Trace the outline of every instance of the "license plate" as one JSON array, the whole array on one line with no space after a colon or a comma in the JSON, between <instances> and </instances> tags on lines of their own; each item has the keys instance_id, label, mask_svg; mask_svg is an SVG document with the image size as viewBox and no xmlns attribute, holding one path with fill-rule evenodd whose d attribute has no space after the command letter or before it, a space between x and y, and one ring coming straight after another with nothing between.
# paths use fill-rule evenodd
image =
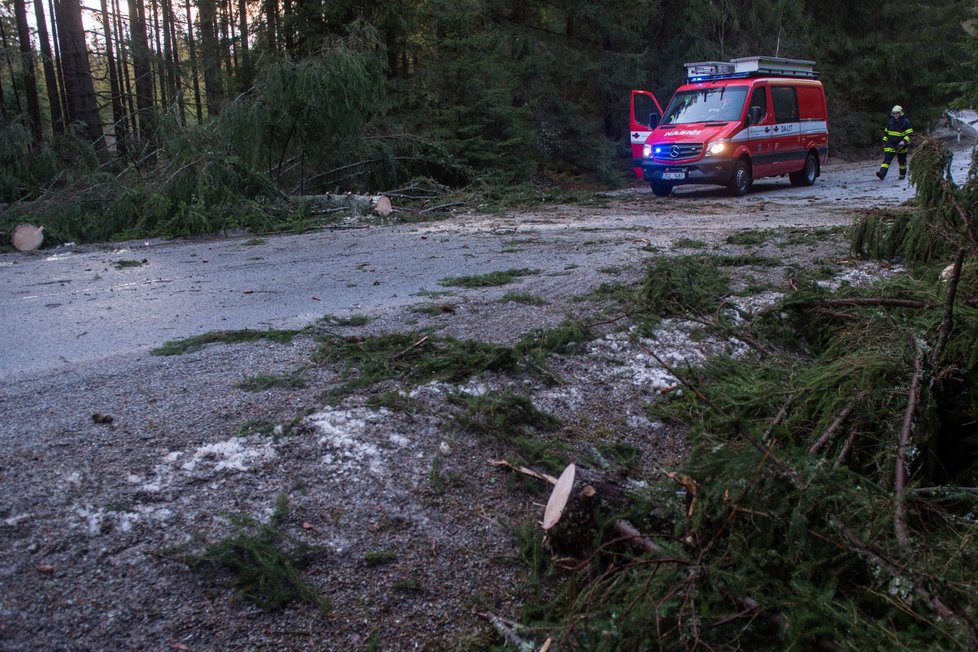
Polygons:
<instances>
[{"instance_id":1,"label":"license plate","mask_svg":"<svg viewBox=\"0 0 978 652\"><path fill-rule=\"evenodd\" d=\"M664 180L684 180L686 175L685 171L669 171L661 173Z\"/></svg>"}]
</instances>

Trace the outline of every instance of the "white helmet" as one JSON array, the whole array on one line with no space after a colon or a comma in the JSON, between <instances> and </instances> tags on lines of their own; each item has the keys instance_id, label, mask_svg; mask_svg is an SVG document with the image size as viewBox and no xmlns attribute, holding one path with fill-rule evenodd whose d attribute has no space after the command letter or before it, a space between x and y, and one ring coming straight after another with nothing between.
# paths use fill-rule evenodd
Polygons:
<instances>
[{"instance_id":1,"label":"white helmet","mask_svg":"<svg viewBox=\"0 0 978 652\"><path fill-rule=\"evenodd\" d=\"M902 114L903 112L902 106L898 105L896 105L892 107L891 113L895 114L897 113Z\"/></svg>"}]
</instances>

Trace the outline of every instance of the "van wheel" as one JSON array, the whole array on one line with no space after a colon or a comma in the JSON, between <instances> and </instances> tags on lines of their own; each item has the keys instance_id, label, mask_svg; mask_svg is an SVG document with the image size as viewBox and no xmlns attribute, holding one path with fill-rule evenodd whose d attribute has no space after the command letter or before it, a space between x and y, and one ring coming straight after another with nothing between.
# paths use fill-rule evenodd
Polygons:
<instances>
[{"instance_id":1,"label":"van wheel","mask_svg":"<svg viewBox=\"0 0 978 652\"><path fill-rule=\"evenodd\" d=\"M652 182L651 186L653 194L658 197L665 197L669 196L672 192L673 188L673 184L661 182Z\"/></svg>"},{"instance_id":2,"label":"van wheel","mask_svg":"<svg viewBox=\"0 0 978 652\"><path fill-rule=\"evenodd\" d=\"M728 185L730 192L735 196L743 196L747 194L752 183L752 178L750 166L747 160L741 158L737 163L732 177Z\"/></svg>"},{"instance_id":3,"label":"van wheel","mask_svg":"<svg viewBox=\"0 0 978 652\"><path fill-rule=\"evenodd\" d=\"M795 172L789 174L789 178L793 186L813 186L818 175L818 163L814 154L809 153L806 158L804 166L802 170Z\"/></svg>"}]
</instances>

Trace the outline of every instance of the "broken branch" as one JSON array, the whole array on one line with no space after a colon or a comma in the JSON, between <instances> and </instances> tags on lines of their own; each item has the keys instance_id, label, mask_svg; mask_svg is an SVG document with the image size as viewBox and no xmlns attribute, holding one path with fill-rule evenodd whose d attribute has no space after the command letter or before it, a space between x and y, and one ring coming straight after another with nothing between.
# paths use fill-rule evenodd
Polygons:
<instances>
[{"instance_id":1,"label":"broken branch","mask_svg":"<svg viewBox=\"0 0 978 652\"><path fill-rule=\"evenodd\" d=\"M895 478L895 500L896 506L894 518L894 525L896 537L899 544L905 548L909 545L906 522L904 499L906 481L905 456L910 437L910 432L918 399L920 378L922 374L922 361L923 353L915 341L916 354L914 361L914 369L908 397L908 403L905 414L898 445Z\"/></svg>"},{"instance_id":2,"label":"broken branch","mask_svg":"<svg viewBox=\"0 0 978 652\"><path fill-rule=\"evenodd\" d=\"M785 304L785 307L801 309L814 309L838 307L869 306L904 308L933 309L940 307L938 303L927 301L866 297L862 298L829 299L794 302Z\"/></svg>"},{"instance_id":3,"label":"broken branch","mask_svg":"<svg viewBox=\"0 0 978 652\"><path fill-rule=\"evenodd\" d=\"M812 454L817 453L829 440L836 431L845 421L854 409L854 405L850 403L842 410L836 418L819 438L811 447L809 451Z\"/></svg>"}]
</instances>

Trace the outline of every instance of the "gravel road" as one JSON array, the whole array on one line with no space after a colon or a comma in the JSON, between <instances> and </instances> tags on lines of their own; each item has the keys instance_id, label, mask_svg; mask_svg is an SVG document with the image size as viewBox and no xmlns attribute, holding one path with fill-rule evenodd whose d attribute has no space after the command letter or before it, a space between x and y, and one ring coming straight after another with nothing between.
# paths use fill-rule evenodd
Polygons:
<instances>
[{"instance_id":1,"label":"gravel road","mask_svg":"<svg viewBox=\"0 0 978 652\"><path fill-rule=\"evenodd\" d=\"M588 206L558 205L503 215L462 214L434 223L325 230L296 235L67 247L28 254L0 253L0 487L0 649L284 649L339 650L478 649L491 639L482 612L516 618L526 597L515 529L540 517L540 495L487 462L513 454L509 446L459 428L450 395L479 396L504 390L525 394L564 424L548 437L570 444L626 443L642 449L643 464L675 465L685 453L682 433L646 419L643 406L674 381L642 351L650 346L676 363L697 361L731 345L692 337L682 323L650 342L608 325L579 355L555 357L551 364L564 383L552 386L535 377L481 376L456 385L397 386L414 407L400 412L368 405L365 391L334 402L323 395L343 381L340 369L310 360L319 343L311 334L282 343L219 344L172 358L149 355L162 342L218 330L303 327L327 317L370 316L367 325L330 327L332 333L362 337L385 332L422 332L508 344L532 329L587 315L601 307L578 297L608 281L637 281L650 255L670 253L681 238L745 253L724 238L742 229L813 229L851 224L853 210L895 206L912 196L908 184L873 177L878 161L832 161L812 188L793 188L784 180L762 180L746 198L732 199L716 188L683 188L664 200L638 184ZM228 512L267 520L279 495L290 501L285 534L317 548L302 577L333 603L327 616L306 603L267 613L238 598L226 577L213 581L194 574L168 552L212 543L229 533ZM883 272L881 265L848 260L844 235L827 229L820 244L791 245L776 238L747 252L782 259L782 267L742 270L783 285L786 267L817 261L849 279ZM520 268L538 270L510 286L466 290L441 284L446 277ZM244 389L240 382L257 374L300 375L304 382L291 388ZM536 296L542 305L500 301L507 291ZM962 180L971 135L956 157L954 175Z\"/></svg>"}]
</instances>

